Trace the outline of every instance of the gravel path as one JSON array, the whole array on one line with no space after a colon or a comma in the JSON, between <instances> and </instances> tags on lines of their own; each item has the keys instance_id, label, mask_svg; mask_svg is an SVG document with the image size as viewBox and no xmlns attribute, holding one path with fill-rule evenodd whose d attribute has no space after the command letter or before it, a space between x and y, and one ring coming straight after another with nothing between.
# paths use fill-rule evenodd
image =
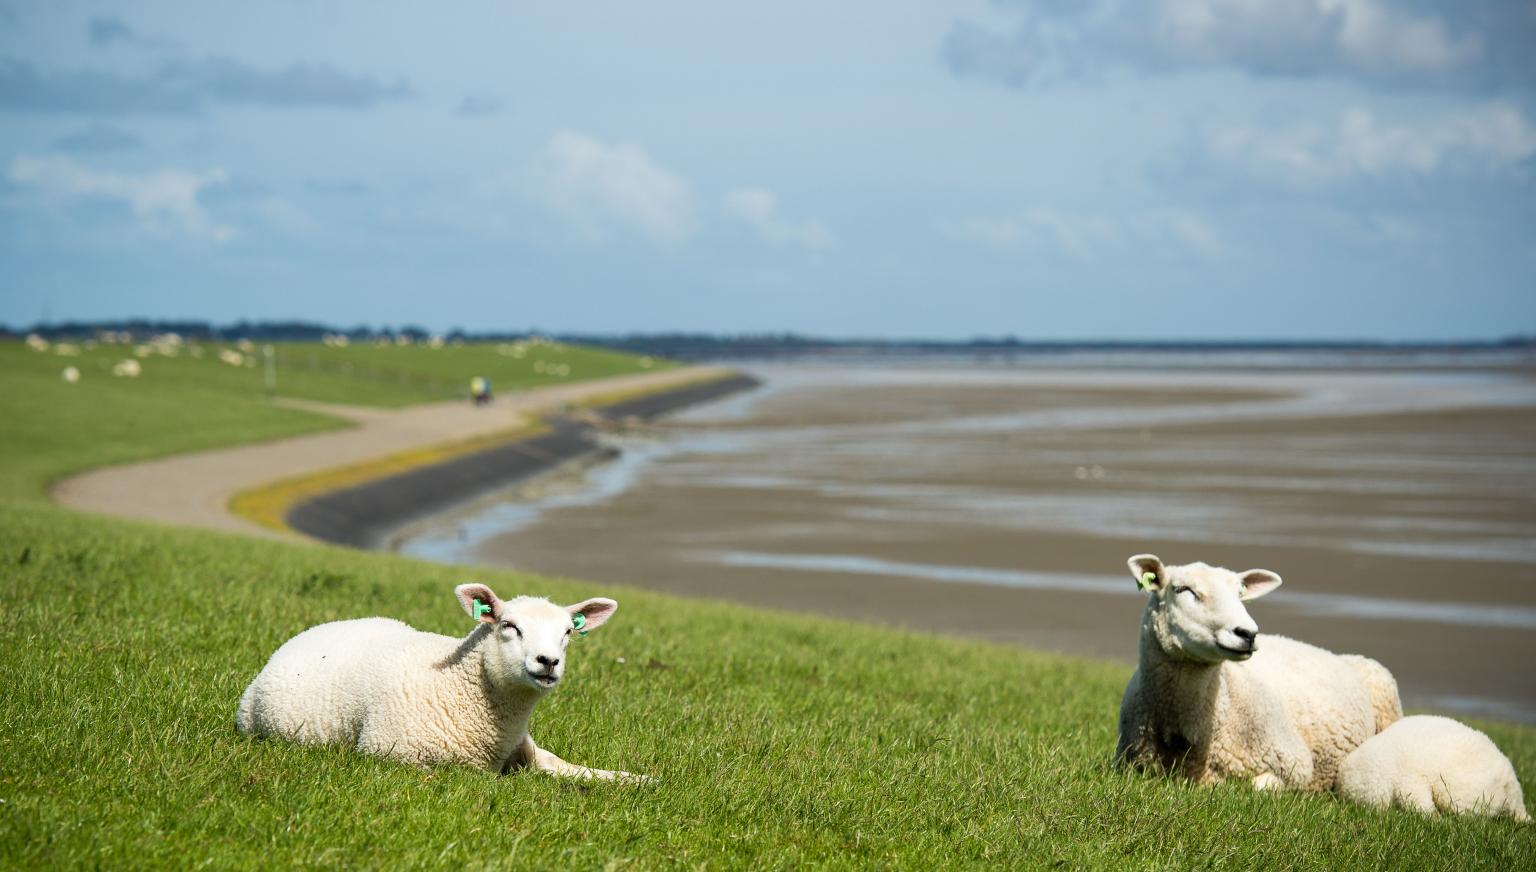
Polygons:
<instances>
[{"instance_id":1,"label":"gravel path","mask_svg":"<svg viewBox=\"0 0 1536 872\"><path fill-rule=\"evenodd\" d=\"M235 494L281 478L310 474L400 452L511 429L548 410L592 396L633 389L663 388L711 374L711 370L692 367L666 371L613 377L501 395L488 407L476 408L464 401L427 404L398 410L335 405L295 400L277 400L283 404L345 419L357 425L349 429L187 454L94 470L63 480L51 492L55 501L70 508L112 516L244 533L272 538L295 538L263 527L231 513L228 503Z\"/></svg>"}]
</instances>

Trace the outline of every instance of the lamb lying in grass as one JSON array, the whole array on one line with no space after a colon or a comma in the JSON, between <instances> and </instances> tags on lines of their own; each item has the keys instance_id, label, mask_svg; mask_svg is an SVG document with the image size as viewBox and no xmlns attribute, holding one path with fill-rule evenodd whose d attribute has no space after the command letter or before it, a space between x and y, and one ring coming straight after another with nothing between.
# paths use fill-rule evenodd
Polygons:
<instances>
[{"instance_id":1,"label":"lamb lying in grass","mask_svg":"<svg viewBox=\"0 0 1536 872\"><path fill-rule=\"evenodd\" d=\"M328 623L306 630L282 645L243 693L236 716L237 729L248 735L276 736L302 743L346 743L366 752L416 764L466 763L499 773L526 766L557 775L591 779L636 778L629 773L576 766L535 745L527 729L537 702L561 680L572 628L590 631L606 623L618 606L612 599L594 598L564 608L542 598L518 597L504 603L485 585L464 584L454 592L478 625L462 639L418 631L395 619L373 618Z\"/></svg>"},{"instance_id":2,"label":"lamb lying in grass","mask_svg":"<svg viewBox=\"0 0 1536 872\"><path fill-rule=\"evenodd\" d=\"M1427 813L1465 813L1512 817L1518 821L1530 821L1513 765L1485 734L1452 719L1435 716L1414 716L1400 720L1360 746L1344 760L1337 778L1337 792L1346 799L1381 808L1395 806Z\"/></svg>"},{"instance_id":3,"label":"lamb lying in grass","mask_svg":"<svg viewBox=\"0 0 1536 872\"><path fill-rule=\"evenodd\" d=\"M1292 639L1266 635L1262 640L1242 601L1258 598L1280 586L1280 577L1262 568L1238 573L1200 563L1167 567L1154 555L1142 554L1127 561L1138 584L1150 592L1141 622L1139 665L1123 695L1117 758L1122 765L1167 772L1178 771L1205 785L1233 778L1249 779L1256 789L1285 787L1318 791L1331 789L1340 764L1349 753L1402 715L1396 684L1384 666L1363 657L1336 654Z\"/></svg>"}]
</instances>

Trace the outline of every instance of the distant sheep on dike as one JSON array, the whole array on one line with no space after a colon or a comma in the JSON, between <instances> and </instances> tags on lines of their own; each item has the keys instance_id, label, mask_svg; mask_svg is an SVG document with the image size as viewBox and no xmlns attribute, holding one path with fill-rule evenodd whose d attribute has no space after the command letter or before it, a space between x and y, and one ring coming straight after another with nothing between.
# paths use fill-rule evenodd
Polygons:
<instances>
[{"instance_id":1,"label":"distant sheep on dike","mask_svg":"<svg viewBox=\"0 0 1536 872\"><path fill-rule=\"evenodd\" d=\"M1285 637L1266 635L1261 639L1243 604L1281 586L1281 577L1262 568L1239 573L1201 563L1166 567L1156 555L1141 554L1127 561L1137 584L1150 593L1140 625L1140 664L1123 694L1116 761L1138 769L1181 772L1201 785L1237 778L1250 780L1255 789L1290 788L1317 791L1332 789L1338 768L1348 754L1403 715L1395 681L1384 666L1365 657L1337 654Z\"/></svg>"},{"instance_id":2,"label":"distant sheep on dike","mask_svg":"<svg viewBox=\"0 0 1536 872\"><path fill-rule=\"evenodd\" d=\"M419 765L461 762L499 773L527 766L556 775L588 779L627 779L641 776L571 764L535 744L527 731L535 704L561 681L572 628L590 631L603 625L617 609L616 601L595 597L563 608L546 599L522 596L503 602L485 585L467 584L456 587L455 595L478 625L463 639L419 631L393 618L369 618L326 623L301 632L279 648L243 693L236 715L237 728L246 735L275 736L306 744L342 743L361 751Z\"/></svg>"},{"instance_id":3,"label":"distant sheep on dike","mask_svg":"<svg viewBox=\"0 0 1536 872\"><path fill-rule=\"evenodd\" d=\"M1484 733L1446 717L1420 715L1404 718L1365 742L1344 760L1337 778L1337 792L1345 799L1379 808L1398 807L1430 814L1438 812L1510 817L1521 822L1530 821L1513 765Z\"/></svg>"}]
</instances>

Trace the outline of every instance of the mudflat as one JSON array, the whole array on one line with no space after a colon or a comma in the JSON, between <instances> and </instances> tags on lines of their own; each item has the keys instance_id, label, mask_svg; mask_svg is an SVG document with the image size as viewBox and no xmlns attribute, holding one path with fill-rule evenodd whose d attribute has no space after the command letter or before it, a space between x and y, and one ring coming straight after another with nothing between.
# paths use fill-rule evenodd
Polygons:
<instances>
[{"instance_id":1,"label":"mudflat","mask_svg":"<svg viewBox=\"0 0 1536 872\"><path fill-rule=\"evenodd\" d=\"M785 366L754 370L768 388L673 418L655 433L622 439L620 461L518 493L498 523L495 507L424 536L404 550L459 549L452 557L585 578L1133 662L1141 603L1123 561L1135 552L1156 552L1171 564L1201 560L1235 569L1266 567L1285 577L1282 589L1249 607L1261 629L1376 658L1395 671L1409 706L1529 721L1536 716L1536 530L1536 386L1528 372L1053 372L994 369L847 369Z\"/></svg>"}]
</instances>

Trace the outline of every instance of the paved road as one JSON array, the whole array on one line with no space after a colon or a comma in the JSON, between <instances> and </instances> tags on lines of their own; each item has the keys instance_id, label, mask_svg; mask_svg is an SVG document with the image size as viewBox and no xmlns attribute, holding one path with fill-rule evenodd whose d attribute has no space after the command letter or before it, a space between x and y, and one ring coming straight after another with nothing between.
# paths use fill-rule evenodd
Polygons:
<instances>
[{"instance_id":1,"label":"paved road","mask_svg":"<svg viewBox=\"0 0 1536 872\"><path fill-rule=\"evenodd\" d=\"M292 538L230 513L228 506L233 495L278 479L310 474L400 452L508 430L554 407L614 391L667 387L719 371L695 367L593 380L502 395L489 407L476 408L465 402L434 403L395 410L282 400L283 404L345 419L357 425L350 429L201 452L93 470L60 482L51 493L56 502L72 508L106 515L251 534L272 538Z\"/></svg>"}]
</instances>

